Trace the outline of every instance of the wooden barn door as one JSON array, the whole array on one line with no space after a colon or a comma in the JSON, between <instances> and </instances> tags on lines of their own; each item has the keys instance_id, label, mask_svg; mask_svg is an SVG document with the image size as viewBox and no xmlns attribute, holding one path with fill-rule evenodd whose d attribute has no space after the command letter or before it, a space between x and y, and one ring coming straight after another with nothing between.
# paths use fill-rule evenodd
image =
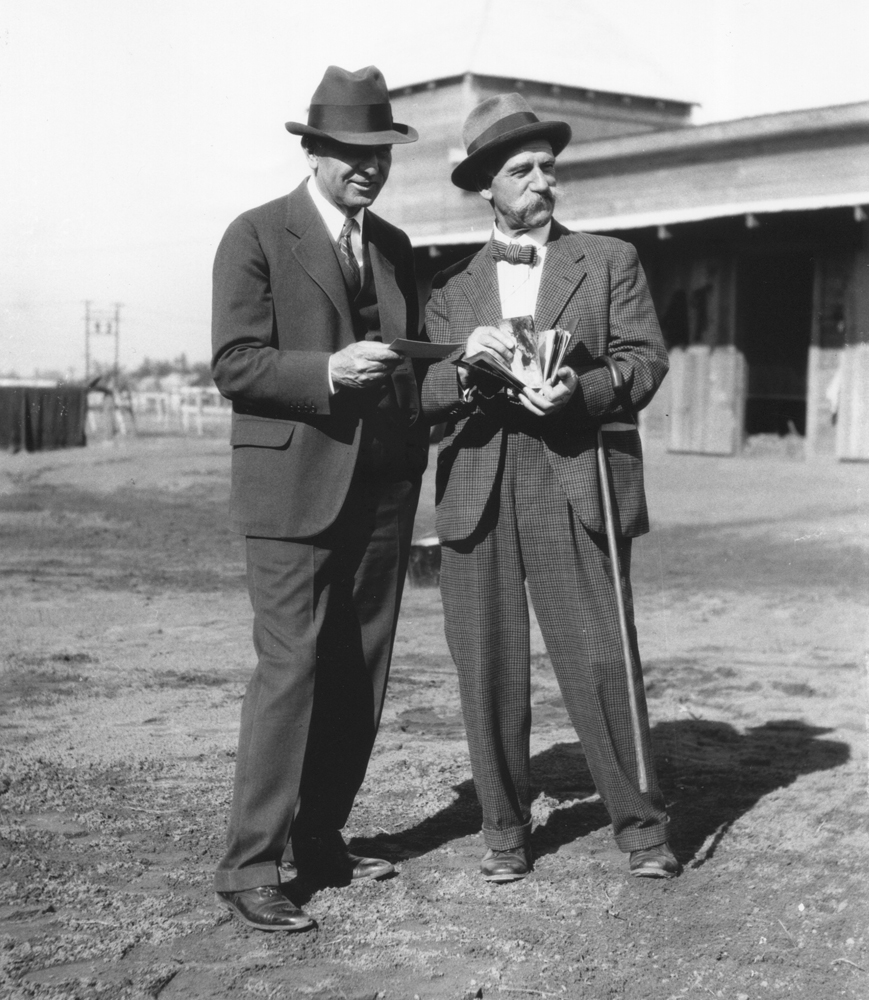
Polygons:
<instances>
[{"instance_id":1,"label":"wooden barn door","mask_svg":"<svg viewBox=\"0 0 869 1000\"><path fill-rule=\"evenodd\" d=\"M670 263L659 289L662 328L669 347L671 369L664 384L669 415L668 451L731 456L739 451L742 442L745 389L745 367L743 358L734 345L734 263L726 258L696 258Z\"/></svg>"},{"instance_id":2,"label":"wooden barn door","mask_svg":"<svg viewBox=\"0 0 869 1000\"><path fill-rule=\"evenodd\" d=\"M840 363L836 423L836 456L839 460L850 461L869 460L869 251L860 251L855 256L852 275L845 301L845 344Z\"/></svg>"}]
</instances>

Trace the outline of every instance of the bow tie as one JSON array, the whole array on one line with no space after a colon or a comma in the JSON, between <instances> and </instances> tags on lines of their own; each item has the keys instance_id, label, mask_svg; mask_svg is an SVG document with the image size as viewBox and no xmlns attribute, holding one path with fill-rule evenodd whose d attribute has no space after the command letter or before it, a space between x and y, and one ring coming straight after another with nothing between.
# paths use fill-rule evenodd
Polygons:
<instances>
[{"instance_id":1,"label":"bow tie","mask_svg":"<svg viewBox=\"0 0 869 1000\"><path fill-rule=\"evenodd\" d=\"M506 244L493 240L491 254L496 261L506 261L511 264L521 264L534 265L537 259L537 251L534 245L521 245L517 243Z\"/></svg>"}]
</instances>

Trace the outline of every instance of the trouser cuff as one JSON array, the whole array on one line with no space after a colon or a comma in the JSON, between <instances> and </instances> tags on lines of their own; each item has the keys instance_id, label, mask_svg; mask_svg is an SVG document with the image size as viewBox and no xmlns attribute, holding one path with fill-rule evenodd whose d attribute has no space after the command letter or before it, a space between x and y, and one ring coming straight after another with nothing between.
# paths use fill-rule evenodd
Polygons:
<instances>
[{"instance_id":1,"label":"trouser cuff","mask_svg":"<svg viewBox=\"0 0 869 1000\"><path fill-rule=\"evenodd\" d=\"M509 850L519 847L526 847L530 841L531 829L531 820L529 819L525 824L502 830L496 830L483 827L483 833L484 839L487 847L494 850Z\"/></svg>"},{"instance_id":2,"label":"trouser cuff","mask_svg":"<svg viewBox=\"0 0 869 1000\"><path fill-rule=\"evenodd\" d=\"M280 878L278 866L273 862L266 862L238 869L218 870L214 875L214 888L216 892L236 892L268 885L280 885Z\"/></svg>"},{"instance_id":3,"label":"trouser cuff","mask_svg":"<svg viewBox=\"0 0 869 1000\"><path fill-rule=\"evenodd\" d=\"M616 842L621 851L627 853L637 850L644 850L658 845L668 841L670 829L668 822L649 827L637 828L627 828L615 836Z\"/></svg>"}]
</instances>

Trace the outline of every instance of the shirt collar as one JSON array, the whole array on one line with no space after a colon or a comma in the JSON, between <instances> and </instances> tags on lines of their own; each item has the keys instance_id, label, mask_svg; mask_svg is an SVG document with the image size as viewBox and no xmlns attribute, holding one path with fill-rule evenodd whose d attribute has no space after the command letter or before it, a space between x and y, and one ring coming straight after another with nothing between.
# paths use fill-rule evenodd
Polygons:
<instances>
[{"instance_id":1,"label":"shirt collar","mask_svg":"<svg viewBox=\"0 0 869 1000\"><path fill-rule=\"evenodd\" d=\"M335 242L337 242L346 218L344 214L326 199L317 186L314 175L308 177L308 191L329 233ZM355 215L349 216L356 220L359 225L361 234L364 224L364 206Z\"/></svg>"},{"instance_id":2,"label":"shirt collar","mask_svg":"<svg viewBox=\"0 0 869 1000\"><path fill-rule=\"evenodd\" d=\"M521 245L533 245L540 249L545 249L545 246L548 241L551 227L551 219L543 226L529 230L516 237L510 237L504 234L498 229L497 224L493 224L493 233L494 239L507 243L517 243Z\"/></svg>"}]
</instances>

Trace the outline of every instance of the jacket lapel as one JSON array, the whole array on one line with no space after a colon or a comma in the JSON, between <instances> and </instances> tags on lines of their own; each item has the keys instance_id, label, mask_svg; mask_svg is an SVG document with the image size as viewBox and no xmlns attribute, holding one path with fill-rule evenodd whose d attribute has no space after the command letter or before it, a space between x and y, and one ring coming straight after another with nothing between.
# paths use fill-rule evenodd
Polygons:
<instances>
[{"instance_id":1,"label":"jacket lapel","mask_svg":"<svg viewBox=\"0 0 869 1000\"><path fill-rule=\"evenodd\" d=\"M490 253L491 239L477 254L463 273L462 290L466 296L477 321L477 325L488 326L496 326L502 317L502 311L495 262Z\"/></svg>"},{"instance_id":2,"label":"jacket lapel","mask_svg":"<svg viewBox=\"0 0 869 1000\"><path fill-rule=\"evenodd\" d=\"M365 222L369 257L377 296L382 340L386 344L408 335L407 324L407 304L396 279L395 268L386 251L377 217L367 210ZM404 358L391 375L398 408L407 413L411 423L415 422L420 412L420 402L417 382L412 364L408 358Z\"/></svg>"},{"instance_id":3,"label":"jacket lapel","mask_svg":"<svg viewBox=\"0 0 869 1000\"><path fill-rule=\"evenodd\" d=\"M369 257L377 296L383 342L387 344L398 338L407 337L407 306L396 279L394 265L381 247L380 234L376 224L376 219L370 212L366 212L366 222Z\"/></svg>"},{"instance_id":4,"label":"jacket lapel","mask_svg":"<svg viewBox=\"0 0 869 1000\"><path fill-rule=\"evenodd\" d=\"M352 320L346 287L330 236L307 191L307 184L304 182L289 195L286 225L286 229L299 239L292 251L299 264L320 287L332 302L342 319L342 341L348 344L354 341Z\"/></svg>"},{"instance_id":5,"label":"jacket lapel","mask_svg":"<svg viewBox=\"0 0 869 1000\"><path fill-rule=\"evenodd\" d=\"M581 262L584 256L580 239L553 220L539 287L535 317L535 327L539 332L553 328L568 302L577 290L588 272Z\"/></svg>"}]
</instances>

